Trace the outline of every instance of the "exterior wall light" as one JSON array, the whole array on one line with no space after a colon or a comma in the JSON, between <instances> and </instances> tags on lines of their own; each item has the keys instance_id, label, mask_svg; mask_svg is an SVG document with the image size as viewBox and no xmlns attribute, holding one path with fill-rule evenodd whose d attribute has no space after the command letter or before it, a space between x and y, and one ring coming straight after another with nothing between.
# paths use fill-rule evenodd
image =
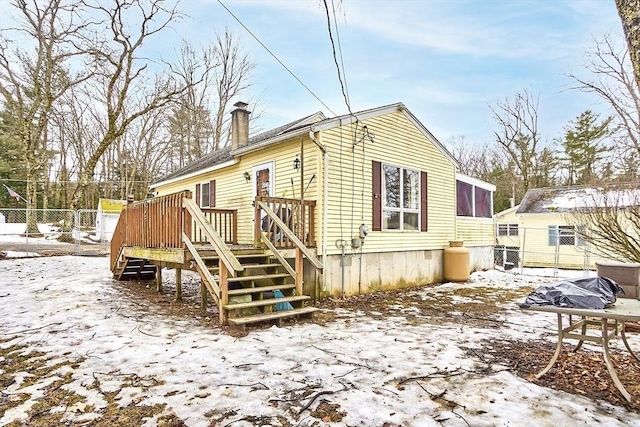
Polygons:
<instances>
[{"instance_id":1,"label":"exterior wall light","mask_svg":"<svg viewBox=\"0 0 640 427\"><path fill-rule=\"evenodd\" d=\"M298 155L297 155L295 159L293 161L293 169L295 170L299 170L301 165L301 162Z\"/></svg>"},{"instance_id":2,"label":"exterior wall light","mask_svg":"<svg viewBox=\"0 0 640 427\"><path fill-rule=\"evenodd\" d=\"M251 181L251 174L247 171L246 170L243 174L243 176L246 181L247 182Z\"/></svg>"}]
</instances>

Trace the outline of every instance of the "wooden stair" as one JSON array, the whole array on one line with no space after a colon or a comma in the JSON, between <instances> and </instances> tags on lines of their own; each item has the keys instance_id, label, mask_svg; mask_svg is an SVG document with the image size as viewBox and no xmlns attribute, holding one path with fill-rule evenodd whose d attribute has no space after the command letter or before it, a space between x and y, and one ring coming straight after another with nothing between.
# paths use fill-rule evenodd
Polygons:
<instances>
[{"instance_id":1,"label":"wooden stair","mask_svg":"<svg viewBox=\"0 0 640 427\"><path fill-rule=\"evenodd\" d=\"M228 323L242 327L247 324L261 322L274 321L279 323L284 319L302 316L309 317L318 309L304 304L312 298L306 295L296 295L296 289L295 280L287 270L269 250L255 249L241 249L232 251L244 269L244 271L239 272L237 277L228 277L228 302L221 305L221 309L226 311ZM219 270L219 261L218 257L203 250L201 257L212 275L216 275ZM275 297L278 291L285 297Z\"/></svg>"},{"instance_id":2,"label":"wooden stair","mask_svg":"<svg viewBox=\"0 0 640 427\"><path fill-rule=\"evenodd\" d=\"M133 280L138 281L150 281L156 279L157 267L149 262L148 260L139 258L130 258L122 256L118 261L113 274L114 279L118 280L129 281Z\"/></svg>"}]
</instances>

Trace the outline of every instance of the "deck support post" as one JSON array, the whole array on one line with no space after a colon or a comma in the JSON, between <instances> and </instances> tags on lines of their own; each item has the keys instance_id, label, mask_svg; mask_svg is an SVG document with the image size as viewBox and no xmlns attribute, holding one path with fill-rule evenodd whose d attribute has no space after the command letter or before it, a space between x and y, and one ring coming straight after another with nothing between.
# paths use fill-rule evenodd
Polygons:
<instances>
[{"instance_id":1,"label":"deck support post","mask_svg":"<svg viewBox=\"0 0 640 427\"><path fill-rule=\"evenodd\" d=\"M157 292L162 292L162 267L158 265L156 267L156 288Z\"/></svg>"},{"instance_id":2,"label":"deck support post","mask_svg":"<svg viewBox=\"0 0 640 427\"><path fill-rule=\"evenodd\" d=\"M176 277L176 295L175 300L177 301L181 301L182 299L182 280L181 273L182 269L178 268L177 268L175 273Z\"/></svg>"},{"instance_id":3,"label":"deck support post","mask_svg":"<svg viewBox=\"0 0 640 427\"><path fill-rule=\"evenodd\" d=\"M206 310L207 302L207 295L208 291L205 284L203 280L201 278L200 286L201 306L201 310Z\"/></svg>"},{"instance_id":4,"label":"deck support post","mask_svg":"<svg viewBox=\"0 0 640 427\"><path fill-rule=\"evenodd\" d=\"M302 250L298 247L296 247L295 254L295 275L296 295L303 295L303 267L304 263L303 254Z\"/></svg>"},{"instance_id":5,"label":"deck support post","mask_svg":"<svg viewBox=\"0 0 640 427\"><path fill-rule=\"evenodd\" d=\"M219 274L219 283L221 294L218 303L219 315L219 319L220 325L226 325L227 321L227 312L223 307L229 303L228 286L228 270L226 266L223 262L220 262L218 276Z\"/></svg>"}]
</instances>

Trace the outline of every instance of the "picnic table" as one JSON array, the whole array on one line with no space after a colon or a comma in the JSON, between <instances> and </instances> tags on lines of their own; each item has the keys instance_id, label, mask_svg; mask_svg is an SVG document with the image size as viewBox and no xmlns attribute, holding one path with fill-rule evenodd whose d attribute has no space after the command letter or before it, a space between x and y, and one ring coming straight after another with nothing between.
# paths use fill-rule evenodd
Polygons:
<instances>
[{"instance_id":1,"label":"picnic table","mask_svg":"<svg viewBox=\"0 0 640 427\"><path fill-rule=\"evenodd\" d=\"M602 346L604 360L608 371L616 387L629 402L631 397L618 378L611 360L609 346L609 340L619 335L629 353L640 363L640 359L630 347L625 334L625 322L640 322L640 300L632 299L618 299L614 305L604 309L572 308L549 305L533 305L521 308L524 310L557 313L557 331L558 339L556 349L552 358L545 368L537 374L535 378L540 378L548 372L556 362L562 350L563 339L570 339L579 341L574 351L578 351L585 340ZM562 315L569 315L569 326L563 328ZM588 326L598 326L598 332L594 334L595 329L587 329ZM575 320L573 316L579 316L581 320ZM579 333L573 332L580 328Z\"/></svg>"}]
</instances>

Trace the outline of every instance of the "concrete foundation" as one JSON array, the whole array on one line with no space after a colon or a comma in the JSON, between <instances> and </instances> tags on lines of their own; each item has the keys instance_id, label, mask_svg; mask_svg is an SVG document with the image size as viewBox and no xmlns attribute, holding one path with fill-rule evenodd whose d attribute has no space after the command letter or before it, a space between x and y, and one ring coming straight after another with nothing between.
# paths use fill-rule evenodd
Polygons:
<instances>
[{"instance_id":1,"label":"concrete foundation","mask_svg":"<svg viewBox=\"0 0 640 427\"><path fill-rule=\"evenodd\" d=\"M326 283L323 289L322 275L313 276L314 268L305 263L305 291L319 299L330 297L351 296L385 290L405 288L426 284L439 283L443 281L443 268L444 250L434 250L383 252L379 253L347 254L344 260L344 281L342 267L342 257L338 255L328 256L324 272ZM470 263L471 271L484 270L493 268L493 247L470 248ZM311 286L310 281L314 281L316 286Z\"/></svg>"}]
</instances>

